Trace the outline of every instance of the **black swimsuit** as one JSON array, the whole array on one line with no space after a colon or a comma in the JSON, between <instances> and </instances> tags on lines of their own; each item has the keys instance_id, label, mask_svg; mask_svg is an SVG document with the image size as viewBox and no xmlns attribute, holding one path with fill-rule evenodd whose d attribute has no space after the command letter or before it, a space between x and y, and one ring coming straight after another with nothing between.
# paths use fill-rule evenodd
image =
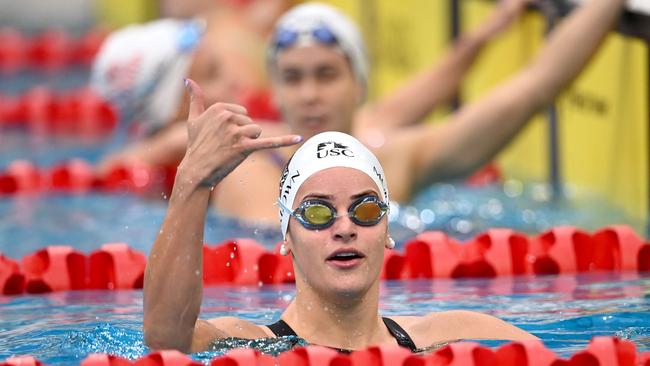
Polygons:
<instances>
[{"instance_id":1,"label":"black swimsuit","mask_svg":"<svg viewBox=\"0 0 650 366\"><path fill-rule=\"evenodd\" d=\"M408 348L410 351L415 353L420 351L406 331L393 320L389 318L381 317L384 323L393 337L395 338L398 344L402 347ZM267 326L277 337L288 336L293 336L298 337L294 330L285 322L281 319L276 322ZM336 348L337 351L344 353L349 353L353 351L349 350Z\"/></svg>"}]
</instances>

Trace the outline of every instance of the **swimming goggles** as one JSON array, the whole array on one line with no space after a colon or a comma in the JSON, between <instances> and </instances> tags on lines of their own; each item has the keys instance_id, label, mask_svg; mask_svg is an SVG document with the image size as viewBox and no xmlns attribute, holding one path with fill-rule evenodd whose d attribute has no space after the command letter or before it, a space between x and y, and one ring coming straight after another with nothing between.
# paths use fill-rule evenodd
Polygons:
<instances>
[{"instance_id":1,"label":"swimming goggles","mask_svg":"<svg viewBox=\"0 0 650 366\"><path fill-rule=\"evenodd\" d=\"M304 228L311 230L320 230L325 229L331 226L339 215L333 205L325 200L317 199L311 199L303 202L293 212L278 199L278 203L281 209L293 216ZM375 196L368 195L353 202L348 209L348 214L343 216L349 216L352 222L360 226L373 226L379 223L383 217L388 211L388 205Z\"/></svg>"},{"instance_id":2,"label":"swimming goggles","mask_svg":"<svg viewBox=\"0 0 650 366\"><path fill-rule=\"evenodd\" d=\"M300 31L284 28L277 29L274 36L273 44L275 52L288 48L295 44L300 38L308 37L313 39L322 44L329 45L338 45L338 40L334 33L327 27L322 24L310 30Z\"/></svg>"}]
</instances>

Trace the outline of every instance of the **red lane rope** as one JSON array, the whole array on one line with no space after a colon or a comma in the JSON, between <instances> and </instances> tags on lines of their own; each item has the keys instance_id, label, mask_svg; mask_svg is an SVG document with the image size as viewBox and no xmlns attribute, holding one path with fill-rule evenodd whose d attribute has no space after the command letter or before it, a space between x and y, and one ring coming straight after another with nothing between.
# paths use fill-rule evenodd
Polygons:
<instances>
[{"instance_id":1,"label":"red lane rope","mask_svg":"<svg viewBox=\"0 0 650 366\"><path fill-rule=\"evenodd\" d=\"M88 87L68 92L53 91L45 87L40 86L33 88L24 94L17 96L0 95L0 127L22 127L37 133L48 134L67 134L97 136L111 132L117 124L119 117L117 110Z\"/></svg>"},{"instance_id":2,"label":"red lane rope","mask_svg":"<svg viewBox=\"0 0 650 366\"><path fill-rule=\"evenodd\" d=\"M59 29L50 29L33 36L26 36L14 28L0 28L0 74L11 74L25 68L38 69L46 71L52 71L71 66L90 66L108 33L104 30L92 30L78 37L72 36Z\"/></svg>"},{"instance_id":3,"label":"red lane rope","mask_svg":"<svg viewBox=\"0 0 650 366\"><path fill-rule=\"evenodd\" d=\"M591 234L570 226L557 227L531 238L509 229L491 229L467 242L460 243L441 232L426 232L406 242L404 252L386 249L381 278L389 280L448 278L472 278L523 275L533 276L564 273L632 271L650 272L650 246L629 227L617 225L603 228ZM0 255L0 293L7 295L90 289L141 289L147 259L144 254L134 250L124 243L110 243L87 255L69 246L48 246L22 258L19 262ZM268 251L254 239L235 239L225 241L215 246L203 245L203 282L207 285L225 284L254 285L289 283L295 281L291 257L279 255L279 244L274 251Z\"/></svg>"},{"instance_id":4,"label":"red lane rope","mask_svg":"<svg viewBox=\"0 0 650 366\"><path fill-rule=\"evenodd\" d=\"M282 353L276 357L263 354L251 349L236 349L212 359L210 365L215 366L368 366L376 365L407 366L558 366L650 366L650 352L638 353L634 343L613 337L594 337L584 349L577 351L567 359L560 358L551 350L545 347L541 341L534 340L507 343L495 349L489 348L474 342L460 342L452 343L424 356L412 354L409 350L395 346L374 346L345 355L328 348L313 346L298 348ZM116 356L105 354L91 354L80 362L80 366L142 366L146 365L169 366L199 366L203 365L180 352L172 350L161 350L149 354L132 361ZM0 366L42 366L43 364L32 356L19 356L6 359Z\"/></svg>"},{"instance_id":5,"label":"red lane rope","mask_svg":"<svg viewBox=\"0 0 650 366\"><path fill-rule=\"evenodd\" d=\"M142 195L169 193L173 184L176 171L175 167L154 167L140 164L116 165L106 172L97 172L93 166L81 159L75 159L47 168L40 168L27 161L20 160L12 162L4 171L0 171L0 197L27 194L63 193L70 194L83 194L92 191L110 192L115 191L126 191Z\"/></svg>"}]
</instances>

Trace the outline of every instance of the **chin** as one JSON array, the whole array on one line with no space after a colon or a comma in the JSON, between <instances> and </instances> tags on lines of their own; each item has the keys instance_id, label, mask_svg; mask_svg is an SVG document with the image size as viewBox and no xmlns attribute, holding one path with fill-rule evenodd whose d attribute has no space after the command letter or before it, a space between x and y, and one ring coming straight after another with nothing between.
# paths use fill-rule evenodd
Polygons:
<instances>
[{"instance_id":1,"label":"chin","mask_svg":"<svg viewBox=\"0 0 650 366\"><path fill-rule=\"evenodd\" d=\"M360 298L371 288L372 284L368 282L366 278L362 279L357 279L347 278L347 279L332 277L337 281L332 284L331 291L332 295L337 298L344 300L348 300L356 298Z\"/></svg>"}]
</instances>

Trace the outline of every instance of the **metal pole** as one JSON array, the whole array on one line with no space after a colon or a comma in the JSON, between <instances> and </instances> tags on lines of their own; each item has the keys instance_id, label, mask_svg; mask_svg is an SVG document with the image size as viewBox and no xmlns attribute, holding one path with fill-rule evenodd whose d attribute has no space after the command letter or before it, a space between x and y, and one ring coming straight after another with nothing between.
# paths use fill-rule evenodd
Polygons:
<instances>
[{"instance_id":1,"label":"metal pole","mask_svg":"<svg viewBox=\"0 0 650 366\"><path fill-rule=\"evenodd\" d=\"M459 0L450 0L449 6L450 10L450 39L452 44L459 38L461 31L461 19L460 4ZM451 106L452 110L458 110L461 105L460 95L455 95L451 102Z\"/></svg>"},{"instance_id":2,"label":"metal pole","mask_svg":"<svg viewBox=\"0 0 650 366\"><path fill-rule=\"evenodd\" d=\"M548 141L549 153L549 182L551 189L551 199L556 202L564 197L561 172L560 152L559 129L559 121L556 104L554 103L547 108L548 129L549 137ZM560 9L557 9L551 6L541 6L542 13L546 20L546 26L545 35L548 36L552 31L559 16Z\"/></svg>"}]
</instances>

